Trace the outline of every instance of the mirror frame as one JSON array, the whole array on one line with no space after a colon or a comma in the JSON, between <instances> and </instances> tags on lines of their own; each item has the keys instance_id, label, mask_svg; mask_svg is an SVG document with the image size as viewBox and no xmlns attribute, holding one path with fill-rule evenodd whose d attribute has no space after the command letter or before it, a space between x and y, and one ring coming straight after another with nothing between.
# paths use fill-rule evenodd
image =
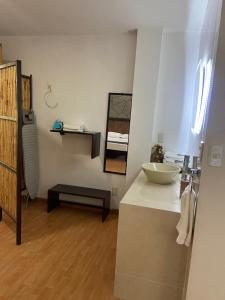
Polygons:
<instances>
[{"instance_id":1,"label":"mirror frame","mask_svg":"<svg viewBox=\"0 0 225 300\"><path fill-rule=\"evenodd\" d=\"M105 140L104 157L104 161L103 172L106 173L120 175L126 176L127 172L127 162L126 164L126 168L125 173L124 173L109 171L106 170L106 152L107 148L108 132L109 123L110 109L110 103L111 97L112 95L125 96L131 96L131 100L133 96L133 94L131 93L116 93L110 92L108 95L108 103L107 114L106 127ZM129 145L129 141L128 144L127 156L128 158ZM129 129L128 134L130 134L130 123L129 125ZM132 100L131 102L131 111L132 113ZM130 114L130 122L131 120L131 113Z\"/></svg>"}]
</instances>

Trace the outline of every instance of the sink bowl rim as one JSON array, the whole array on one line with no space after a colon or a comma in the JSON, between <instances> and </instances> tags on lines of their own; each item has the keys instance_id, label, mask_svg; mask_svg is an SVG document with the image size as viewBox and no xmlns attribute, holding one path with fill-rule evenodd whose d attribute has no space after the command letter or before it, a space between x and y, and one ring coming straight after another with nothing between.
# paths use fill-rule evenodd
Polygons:
<instances>
[{"instance_id":1,"label":"sink bowl rim","mask_svg":"<svg viewBox=\"0 0 225 300\"><path fill-rule=\"evenodd\" d=\"M145 170L152 172L161 173L179 173L181 169L180 167L171 163L172 164L168 163L159 163L152 162L148 163L143 163L142 165L142 169ZM147 167L147 166L151 166L152 165L158 165L162 166L162 165L171 167L174 169L172 170L155 170Z\"/></svg>"}]
</instances>

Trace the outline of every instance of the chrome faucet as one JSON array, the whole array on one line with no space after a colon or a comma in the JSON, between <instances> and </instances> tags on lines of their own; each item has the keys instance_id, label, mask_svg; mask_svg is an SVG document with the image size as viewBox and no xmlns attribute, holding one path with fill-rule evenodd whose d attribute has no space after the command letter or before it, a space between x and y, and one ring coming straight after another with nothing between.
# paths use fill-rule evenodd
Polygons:
<instances>
[{"instance_id":1,"label":"chrome faucet","mask_svg":"<svg viewBox=\"0 0 225 300\"><path fill-rule=\"evenodd\" d=\"M190 157L189 155L185 155L184 158L183 166L182 170L182 174L181 179L185 181L187 180L189 172L189 167Z\"/></svg>"}]
</instances>

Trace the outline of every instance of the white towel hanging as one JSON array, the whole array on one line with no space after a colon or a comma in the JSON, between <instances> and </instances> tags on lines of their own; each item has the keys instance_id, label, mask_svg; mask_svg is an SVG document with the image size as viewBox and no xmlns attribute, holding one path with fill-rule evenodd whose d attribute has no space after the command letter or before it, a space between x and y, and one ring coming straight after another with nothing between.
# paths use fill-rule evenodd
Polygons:
<instances>
[{"instance_id":1,"label":"white towel hanging","mask_svg":"<svg viewBox=\"0 0 225 300\"><path fill-rule=\"evenodd\" d=\"M189 184L189 185L184 191L181 198L181 216L176 228L177 228L178 233L178 237L176 242L181 245L184 245L188 247L190 246L192 238L194 225L195 210L196 204L196 194L192 187L192 184Z\"/></svg>"}]
</instances>

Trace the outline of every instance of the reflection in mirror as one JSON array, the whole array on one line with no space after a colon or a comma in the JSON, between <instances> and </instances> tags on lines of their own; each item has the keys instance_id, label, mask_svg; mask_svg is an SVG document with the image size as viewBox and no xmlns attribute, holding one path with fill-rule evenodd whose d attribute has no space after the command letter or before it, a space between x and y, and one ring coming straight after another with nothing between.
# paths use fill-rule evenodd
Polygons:
<instances>
[{"instance_id":1,"label":"reflection in mirror","mask_svg":"<svg viewBox=\"0 0 225 300\"><path fill-rule=\"evenodd\" d=\"M108 103L108 111L106 131L105 155L104 164L104 172L119 174L125 175L127 167L127 159L129 140L130 121L131 115L132 98L132 94L116 93L110 93Z\"/></svg>"}]
</instances>

